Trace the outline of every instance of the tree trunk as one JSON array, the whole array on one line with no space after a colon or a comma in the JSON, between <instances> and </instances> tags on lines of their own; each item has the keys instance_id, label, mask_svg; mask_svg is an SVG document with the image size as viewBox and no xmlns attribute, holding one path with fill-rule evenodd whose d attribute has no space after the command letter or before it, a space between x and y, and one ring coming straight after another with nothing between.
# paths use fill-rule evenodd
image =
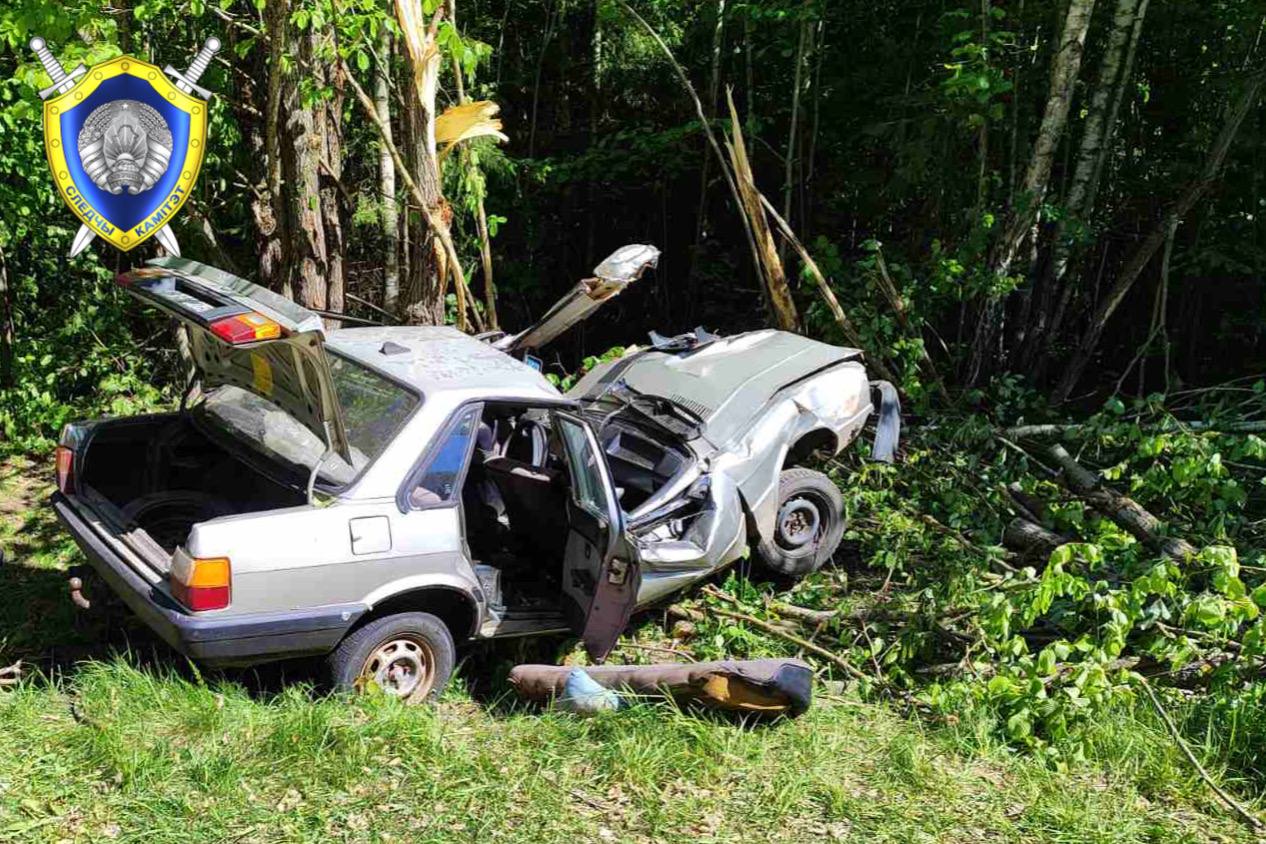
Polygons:
<instances>
[{"instance_id":1,"label":"tree trunk","mask_svg":"<svg viewBox=\"0 0 1266 844\"><path fill-rule=\"evenodd\" d=\"M381 31L379 43L379 65L374 88L374 106L379 119L386 130L387 138L381 142L379 147L380 223L384 239L384 263L383 308L393 315L397 313L400 293L399 238L399 213L398 209L395 165L387 145L391 140L390 79L393 50L391 30L384 26Z\"/></svg>"},{"instance_id":2,"label":"tree trunk","mask_svg":"<svg viewBox=\"0 0 1266 844\"><path fill-rule=\"evenodd\" d=\"M695 244L689 276L690 292L688 303L693 312L697 282L694 264L698 258L707 229L707 198L711 159L708 141L705 136L703 143ZM708 118L715 118L720 84L720 73L727 0L717 0L716 11L711 50L711 59L707 101L705 102Z\"/></svg>"},{"instance_id":3,"label":"tree trunk","mask_svg":"<svg viewBox=\"0 0 1266 844\"><path fill-rule=\"evenodd\" d=\"M133 13L128 0L113 0L113 6L117 29L118 44L121 52L126 55L131 55L133 51Z\"/></svg>"},{"instance_id":4,"label":"tree trunk","mask_svg":"<svg viewBox=\"0 0 1266 844\"><path fill-rule=\"evenodd\" d=\"M401 303L405 319L412 324L444 325L445 320L445 296L447 292L445 258L439 242L430 229L423 209L411 208L406 211L410 253L409 268ZM427 147L426 128L428 117L423 110L413 76L407 73L403 122L405 129L404 160L428 205L448 219L452 214L443 200L438 177Z\"/></svg>"},{"instance_id":5,"label":"tree trunk","mask_svg":"<svg viewBox=\"0 0 1266 844\"><path fill-rule=\"evenodd\" d=\"M496 294L490 237L485 204L485 189L483 176L468 146L463 144L460 151L463 165L469 173L475 194L475 213L477 233L479 238L481 263L484 279L484 298L487 328L491 330L499 329L496 306ZM453 57L453 69L459 104L466 104L469 100L465 88L463 73L459 58ZM451 25L456 26L456 0L449 0L448 7ZM597 23L595 6L595 28Z\"/></svg>"},{"instance_id":6,"label":"tree trunk","mask_svg":"<svg viewBox=\"0 0 1266 844\"><path fill-rule=\"evenodd\" d=\"M1145 17L1150 0L1140 0L1133 24L1123 68L1113 96L1107 119L1103 142L1100 147L1084 200L1085 214L1087 218L1096 206L1098 191L1102 182L1102 175L1116 130L1120 109L1132 75Z\"/></svg>"},{"instance_id":7,"label":"tree trunk","mask_svg":"<svg viewBox=\"0 0 1266 844\"><path fill-rule=\"evenodd\" d=\"M792 95L792 107L784 165L783 218L791 223L792 200L795 187L795 172L799 131L799 120L803 83L805 59L810 35L812 31L810 18L811 0L807 0L802 9L803 18L800 22L800 35L795 58L794 85ZM779 250L780 259L785 260L785 247Z\"/></svg>"},{"instance_id":8,"label":"tree trunk","mask_svg":"<svg viewBox=\"0 0 1266 844\"><path fill-rule=\"evenodd\" d=\"M1062 376L1053 396L1054 403L1061 403L1070 396L1094 353L1108 322L1159 247L1164 243L1170 229L1178 224L1216 181L1226 156L1245 117L1257 101L1266 78L1266 72L1259 72L1250 78L1235 105L1230 109L1225 123L1209 153L1199 178L1187 186L1184 192L1176 199L1122 267L1115 282L1094 310L1087 327Z\"/></svg>"},{"instance_id":9,"label":"tree trunk","mask_svg":"<svg viewBox=\"0 0 1266 844\"><path fill-rule=\"evenodd\" d=\"M1087 199L1100 162L1105 157L1111 132L1109 120L1114 120L1116 112L1112 107L1114 93L1119 92L1124 81L1122 60L1132 31L1137 31L1136 24L1141 21L1139 0L1117 0L1112 23L1092 94L1068 190L1063 205L1064 214L1057 225L1052 241L1049 270L1040 286L1040 300L1033 317L1031 332L1027 326L1023 359L1026 367L1044 349L1047 337L1054 335L1052 305L1056 302L1064 303L1071 294L1073 283L1064 284L1069 264L1077 251L1075 241L1079 229L1090 224L1094 209Z\"/></svg>"},{"instance_id":10,"label":"tree trunk","mask_svg":"<svg viewBox=\"0 0 1266 844\"><path fill-rule=\"evenodd\" d=\"M1059 44L1052 63L1050 88L1042 120L1017 203L1010 211L990 269L993 276L999 278L1009 276L1015 261L1039 217L1039 213L1046 196L1055 156L1066 127L1068 114L1080 67L1095 0L1070 0ZM969 383L976 383L984 371L986 362L994 353L994 341L999 332L1003 310L1003 297L990 296L985 303L975 334L967 379Z\"/></svg>"},{"instance_id":11,"label":"tree trunk","mask_svg":"<svg viewBox=\"0 0 1266 844\"><path fill-rule=\"evenodd\" d=\"M298 84L288 84L283 102L284 114L283 168L285 182L283 189L291 254L287 269L296 301L307 308L328 309L329 254L326 239L320 178L326 145L322 107L304 106ZM324 74L318 69L315 53L317 35L310 33L297 34L298 62L301 69L322 82Z\"/></svg>"},{"instance_id":12,"label":"tree trunk","mask_svg":"<svg viewBox=\"0 0 1266 844\"><path fill-rule=\"evenodd\" d=\"M1083 498L1146 545L1175 560L1183 561L1195 555L1197 550L1184 539L1164 536L1164 523L1132 499L1102 484L1100 477L1077 462L1062 445L1055 444L1047 452L1060 468L1060 480L1070 490Z\"/></svg>"},{"instance_id":13,"label":"tree trunk","mask_svg":"<svg viewBox=\"0 0 1266 844\"><path fill-rule=\"evenodd\" d=\"M0 248L0 388L13 385L12 367L14 338L15 334L7 263L2 245Z\"/></svg>"},{"instance_id":14,"label":"tree trunk","mask_svg":"<svg viewBox=\"0 0 1266 844\"><path fill-rule=\"evenodd\" d=\"M264 156L266 171L264 189L251 205L255 222L260 284L291 298L290 279L284 274L288 241L283 197L282 132L282 100L286 83L283 61L288 49L289 0L275 0L266 4L264 10L264 27L268 38L267 91L264 118Z\"/></svg>"},{"instance_id":15,"label":"tree trunk","mask_svg":"<svg viewBox=\"0 0 1266 844\"><path fill-rule=\"evenodd\" d=\"M533 84L528 144L528 158L533 158L535 154L536 133L538 122L538 112L540 88L544 64L548 48L553 37L561 11L559 7L563 0L552 0L547 13L547 18L544 30L540 52L537 59Z\"/></svg>"},{"instance_id":16,"label":"tree trunk","mask_svg":"<svg viewBox=\"0 0 1266 844\"><path fill-rule=\"evenodd\" d=\"M1106 120L1102 141L1099 146L1080 211L1081 219L1090 220L1096 207L1098 192L1101 185L1102 176L1115 134L1120 107L1131 77L1138 44L1149 0L1140 0L1135 15L1123 67L1114 92ZM1051 290L1051 295L1059 295L1053 314L1042 314L1041 318L1047 322L1040 336L1035 335L1030 345L1029 359L1038 362L1033 374L1035 378L1043 378L1049 358L1042 355L1048 339L1058 338L1075 290L1075 285L1065 284Z\"/></svg>"},{"instance_id":17,"label":"tree trunk","mask_svg":"<svg viewBox=\"0 0 1266 844\"><path fill-rule=\"evenodd\" d=\"M1065 217L1060 221L1054 244L1052 279L1057 287L1064 277L1073 246L1068 240L1067 224L1069 219L1087 224L1092 210L1085 205L1089 187L1098 162L1105 149L1104 144L1108 134L1107 122L1113 93L1117 90L1122 68L1122 59L1131 32L1136 22L1139 0L1118 0L1094 91L1091 98L1070 186L1064 204Z\"/></svg>"},{"instance_id":18,"label":"tree trunk","mask_svg":"<svg viewBox=\"0 0 1266 844\"><path fill-rule=\"evenodd\" d=\"M321 186L321 208L327 249L326 308L335 313L345 313L345 277L346 245L343 232L340 190L342 181L343 159L343 112L345 96L341 69L336 65L330 69L332 98L320 107L323 120L324 154L322 165L327 177ZM342 325L337 321L326 320L331 330Z\"/></svg>"}]
</instances>

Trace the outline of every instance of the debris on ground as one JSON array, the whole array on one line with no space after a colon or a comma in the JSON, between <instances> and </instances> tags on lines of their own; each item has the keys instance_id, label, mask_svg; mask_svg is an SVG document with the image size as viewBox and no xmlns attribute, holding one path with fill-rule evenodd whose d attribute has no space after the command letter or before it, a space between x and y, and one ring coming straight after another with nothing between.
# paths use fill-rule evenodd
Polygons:
<instances>
[{"instance_id":1,"label":"debris on ground","mask_svg":"<svg viewBox=\"0 0 1266 844\"><path fill-rule=\"evenodd\" d=\"M812 699L813 670L807 663L797 659L763 659L759 660L639 665L610 665L578 669L570 666L518 665L510 673L510 682L522 698L539 703L555 702L565 708L588 703L588 698L578 697L587 681L607 690L620 689L639 696L668 696L680 702L696 703L717 710L768 715L800 715L809 709Z\"/></svg>"}]
</instances>

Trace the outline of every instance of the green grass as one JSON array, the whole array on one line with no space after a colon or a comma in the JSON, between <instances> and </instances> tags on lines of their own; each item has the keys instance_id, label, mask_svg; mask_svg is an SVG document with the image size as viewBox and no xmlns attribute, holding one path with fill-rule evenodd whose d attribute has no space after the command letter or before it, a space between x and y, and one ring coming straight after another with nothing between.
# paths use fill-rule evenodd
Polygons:
<instances>
[{"instance_id":1,"label":"green grass","mask_svg":"<svg viewBox=\"0 0 1266 844\"><path fill-rule=\"evenodd\" d=\"M26 463L0 464L0 543L8 557L0 572L0 661L22 658L36 668L20 686L0 693L0 842L9 841L618 841L1198 841L1247 839L1243 829L1215 804L1155 724L1124 712L1105 719L1088 743L1091 758L1060 772L994 744L986 721L927 726L886 705L821 694L813 711L798 720L754 727L650 703L591 719L518 708L497 688L473 696L466 688L478 672L472 661L438 707L409 709L383 699L327 697L315 692L300 669L289 683L247 672L202 675L125 621L77 623L65 594L64 567L78 559L39 504L47 490Z\"/></svg>"}]
</instances>

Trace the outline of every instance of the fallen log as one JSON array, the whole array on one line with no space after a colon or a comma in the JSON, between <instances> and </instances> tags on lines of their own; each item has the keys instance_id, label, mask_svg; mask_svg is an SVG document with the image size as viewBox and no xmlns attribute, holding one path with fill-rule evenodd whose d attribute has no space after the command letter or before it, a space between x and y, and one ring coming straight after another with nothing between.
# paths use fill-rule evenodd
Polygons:
<instances>
[{"instance_id":1,"label":"fallen log","mask_svg":"<svg viewBox=\"0 0 1266 844\"><path fill-rule=\"evenodd\" d=\"M1156 429L1161 431L1186 429L1195 432L1234 433L1266 433L1266 420L1248 420L1215 422L1200 420L1186 421L1174 419L1171 423L1160 423ZM1001 434L1009 439L1042 439L1076 433L1085 428L1083 423L1052 423L1023 425L1002 429Z\"/></svg>"},{"instance_id":2,"label":"fallen log","mask_svg":"<svg viewBox=\"0 0 1266 844\"><path fill-rule=\"evenodd\" d=\"M1061 469L1060 477L1071 491L1084 499L1143 543L1167 556L1180 561L1196 555L1196 548L1181 538L1163 536L1164 523L1132 499L1117 492L1104 485L1098 475L1085 468L1061 445L1054 444L1046 451Z\"/></svg>"},{"instance_id":3,"label":"fallen log","mask_svg":"<svg viewBox=\"0 0 1266 844\"><path fill-rule=\"evenodd\" d=\"M1004 545L1017 553L1023 558L1033 560L1046 560L1055 549L1069 540L1024 517L1016 517L1005 527L1003 538Z\"/></svg>"},{"instance_id":4,"label":"fallen log","mask_svg":"<svg viewBox=\"0 0 1266 844\"><path fill-rule=\"evenodd\" d=\"M1019 511L1018 515L1022 516L1032 522L1042 524L1046 522L1047 508L1044 502L1024 491L1019 482L1012 482L1004 488L1014 507Z\"/></svg>"}]
</instances>

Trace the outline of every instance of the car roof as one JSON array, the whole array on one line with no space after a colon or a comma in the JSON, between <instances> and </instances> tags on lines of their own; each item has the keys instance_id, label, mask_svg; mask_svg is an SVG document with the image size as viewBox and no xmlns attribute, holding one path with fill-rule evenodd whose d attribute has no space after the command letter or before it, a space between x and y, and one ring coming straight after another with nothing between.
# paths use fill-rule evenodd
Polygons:
<instances>
[{"instance_id":1,"label":"car roof","mask_svg":"<svg viewBox=\"0 0 1266 844\"><path fill-rule=\"evenodd\" d=\"M559 391L538 371L485 343L448 326L399 326L395 327L361 327L336 330L326 334L326 345L332 351L352 359L422 392L425 397L433 398L442 393L460 394L461 398L499 398L548 401L554 403L566 401Z\"/></svg>"}]
</instances>

